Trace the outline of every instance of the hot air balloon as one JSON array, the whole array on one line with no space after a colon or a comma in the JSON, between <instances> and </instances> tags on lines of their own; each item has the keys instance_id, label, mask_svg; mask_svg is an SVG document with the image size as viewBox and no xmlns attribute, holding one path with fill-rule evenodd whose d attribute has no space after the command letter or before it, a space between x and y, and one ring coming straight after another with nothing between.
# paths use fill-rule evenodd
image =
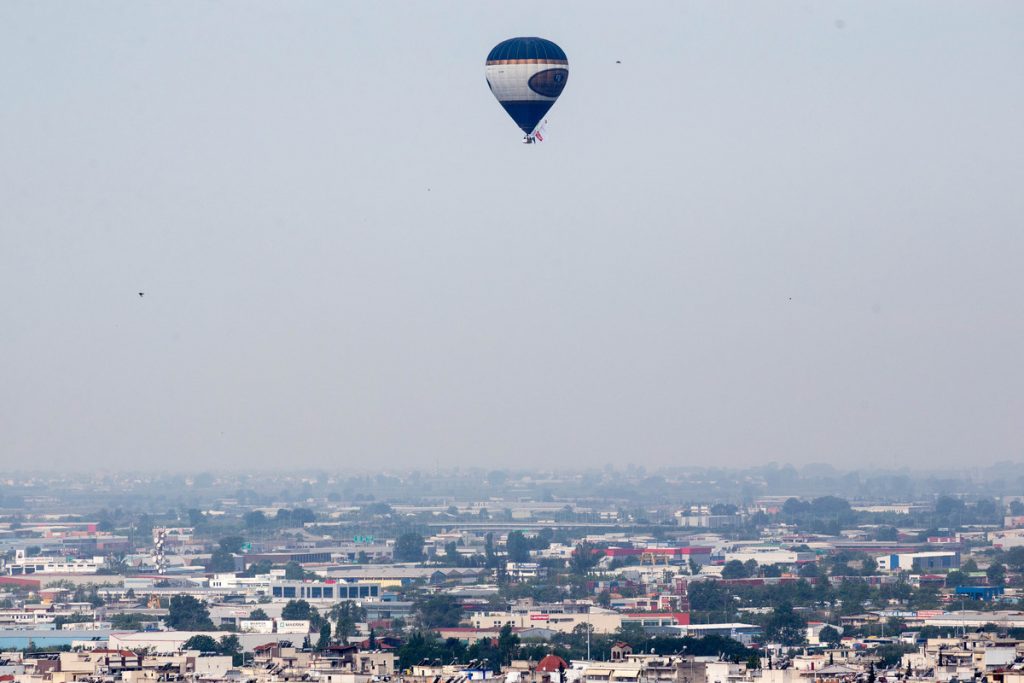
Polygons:
<instances>
[{"instance_id":1,"label":"hot air balloon","mask_svg":"<svg viewBox=\"0 0 1024 683\"><path fill-rule=\"evenodd\" d=\"M535 141L534 133L538 125L562 92L568 77L568 62L565 54L559 46L548 40L536 37L518 37L503 41L492 49L486 60L485 75L490 89L499 102L525 134L524 142L531 143Z\"/></svg>"}]
</instances>

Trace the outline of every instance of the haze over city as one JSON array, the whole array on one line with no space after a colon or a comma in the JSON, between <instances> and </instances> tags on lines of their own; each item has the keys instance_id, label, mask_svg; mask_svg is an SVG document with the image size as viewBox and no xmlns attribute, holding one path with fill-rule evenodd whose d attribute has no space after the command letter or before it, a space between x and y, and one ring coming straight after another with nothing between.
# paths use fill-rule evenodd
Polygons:
<instances>
[{"instance_id":1,"label":"haze over city","mask_svg":"<svg viewBox=\"0 0 1024 683\"><path fill-rule=\"evenodd\" d=\"M1024 5L1018 2L520 3L257 2L0 2L0 470L122 468L157 470L441 468L747 467L771 462L921 470L1020 462L1024 443L1024 275L1024 125ZM548 117L544 143L530 145L490 94L482 73L487 52L502 39L523 35L554 39L567 55L572 76Z\"/></svg>"}]
</instances>

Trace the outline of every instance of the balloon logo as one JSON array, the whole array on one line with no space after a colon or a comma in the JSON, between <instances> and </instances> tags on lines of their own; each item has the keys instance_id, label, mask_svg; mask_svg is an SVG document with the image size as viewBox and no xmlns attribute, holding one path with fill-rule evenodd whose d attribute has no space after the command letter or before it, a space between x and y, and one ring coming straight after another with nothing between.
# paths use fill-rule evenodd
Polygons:
<instances>
[{"instance_id":1,"label":"balloon logo","mask_svg":"<svg viewBox=\"0 0 1024 683\"><path fill-rule=\"evenodd\" d=\"M565 53L553 42L537 37L519 37L503 41L492 49L486 60L485 76L492 93L530 141L538 125L562 92L568 79L568 63Z\"/></svg>"}]
</instances>

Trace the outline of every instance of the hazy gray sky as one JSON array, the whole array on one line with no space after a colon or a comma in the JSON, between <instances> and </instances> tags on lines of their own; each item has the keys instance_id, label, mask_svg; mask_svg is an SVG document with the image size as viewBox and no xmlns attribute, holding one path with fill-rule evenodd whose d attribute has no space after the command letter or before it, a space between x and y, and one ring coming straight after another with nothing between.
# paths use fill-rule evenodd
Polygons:
<instances>
[{"instance_id":1,"label":"hazy gray sky","mask_svg":"<svg viewBox=\"0 0 1024 683\"><path fill-rule=\"evenodd\" d=\"M501 465L710 464L829 461L850 466L979 463L1022 458L1024 442L1024 3L1018 2L363 2L51 2L5 0L0 15L0 468L103 465L132 467ZM530 148L486 88L482 63L493 44L516 35L539 35L556 41L568 54L571 76L550 116L548 141Z\"/></svg>"}]
</instances>

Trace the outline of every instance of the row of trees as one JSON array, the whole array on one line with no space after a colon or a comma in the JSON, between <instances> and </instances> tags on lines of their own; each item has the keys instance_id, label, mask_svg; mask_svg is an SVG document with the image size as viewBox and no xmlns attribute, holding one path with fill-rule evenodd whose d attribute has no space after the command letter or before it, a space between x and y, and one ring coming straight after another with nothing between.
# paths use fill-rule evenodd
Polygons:
<instances>
[{"instance_id":1,"label":"row of trees","mask_svg":"<svg viewBox=\"0 0 1024 683\"><path fill-rule=\"evenodd\" d=\"M444 664L477 662L479 666L497 672L501 666L509 664L520 642L519 637L512 632L511 626L506 625L500 631L497 639L481 639L468 646L462 641L456 638L441 639L435 632L427 630L416 630L397 651L398 657L403 668L425 662Z\"/></svg>"},{"instance_id":2,"label":"row of trees","mask_svg":"<svg viewBox=\"0 0 1024 683\"><path fill-rule=\"evenodd\" d=\"M734 619L736 609L740 607L778 608L786 604L813 607L838 615L856 614L873 605L881 607L895 601L911 609L933 609L939 606L937 589L930 587L915 587L905 582L872 586L860 578L852 577L835 585L823 579L813 584L805 580L758 586L728 586L712 581L691 582L688 587L688 598L691 610L696 620L729 621Z\"/></svg>"},{"instance_id":3,"label":"row of trees","mask_svg":"<svg viewBox=\"0 0 1024 683\"><path fill-rule=\"evenodd\" d=\"M497 639L482 639L470 646L455 638L441 639L434 631L416 630L397 651L401 666L407 667L424 662L447 664L476 662L484 668L497 671L513 659L529 659L537 661L547 654L555 654L566 660L585 658L589 654L607 657L614 642L621 641L629 643L635 651L652 652L664 655L682 653L698 656L720 656L735 661L745 661L753 652L738 642L726 637L711 635L702 638L650 636L640 627L628 627L611 634L596 634L591 629L588 640L588 625L582 623L571 633L557 633L550 642L534 641L522 642L508 625L501 628Z\"/></svg>"},{"instance_id":4,"label":"row of trees","mask_svg":"<svg viewBox=\"0 0 1024 683\"><path fill-rule=\"evenodd\" d=\"M206 653L212 653L229 656L233 657L233 664L238 665L242 664L242 650L240 642L237 636L232 634L223 636L218 641L207 635L197 635L193 636L186 641L184 645L184 649L195 650Z\"/></svg>"},{"instance_id":5,"label":"row of trees","mask_svg":"<svg viewBox=\"0 0 1024 683\"><path fill-rule=\"evenodd\" d=\"M312 632L318 632L326 625L328 629L328 637L332 637L329 623L333 622L337 625L333 632L333 638L342 640L357 634L357 624L366 620L366 610L351 601L345 601L335 604L325 615L321 615L317 609L304 600L290 600L282 609L282 618L288 620L309 620ZM216 630L210 618L208 609L202 602L191 596L185 595L176 595L171 598L168 605L168 614L164 620L170 629L182 631L205 631ZM138 628L142 618L137 615L113 615L112 620L116 628ZM250 617L255 620L264 620L269 618L264 610L257 608L251 612Z\"/></svg>"}]
</instances>

